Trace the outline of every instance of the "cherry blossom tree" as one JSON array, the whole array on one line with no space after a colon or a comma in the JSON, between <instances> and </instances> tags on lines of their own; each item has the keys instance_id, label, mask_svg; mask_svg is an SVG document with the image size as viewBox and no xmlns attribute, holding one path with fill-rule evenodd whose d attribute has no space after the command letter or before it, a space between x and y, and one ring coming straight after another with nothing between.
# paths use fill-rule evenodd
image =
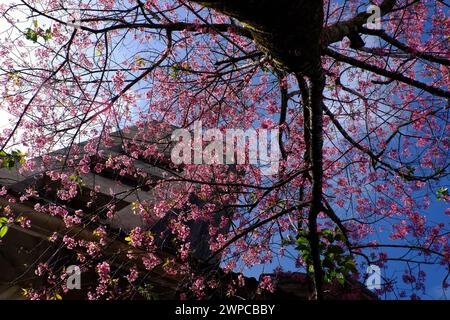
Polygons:
<instances>
[{"instance_id":1,"label":"cherry blossom tree","mask_svg":"<svg viewBox=\"0 0 450 320\"><path fill-rule=\"evenodd\" d=\"M391 263L402 264L403 276L384 277L380 294L389 292L410 298L420 297L427 276L422 266L437 265L443 270L442 287L447 288L450 258L448 209L431 213L432 202L448 202L449 141L449 5L439 0L277 0L217 0L205 1L171 0L16 0L1 4L0 67L0 104L4 120L0 136L2 166L16 168L22 173L37 172L57 186L54 198L44 201L38 189L32 186L17 196L2 188L2 197L13 203L33 200L36 211L62 218L67 228L94 229L94 237L83 238L72 234L56 234L50 240L61 250L74 252L82 269L97 272L97 283L87 295L91 299L132 297L138 278L145 283L145 274L157 268L168 275L180 277L180 289L185 297L208 298L210 291L222 284L232 296L242 279L223 284L211 267L201 267L192 257L191 222L209 221L209 256L202 264L220 260L223 271L242 273L256 265L265 265L280 259L293 261L291 271L305 271L312 286L311 299L323 299L327 287L344 285L349 278L364 282L369 264L385 268ZM186 164L179 166L167 162L167 150L152 142L168 141L173 128L191 128L200 120L205 128L230 129L278 129L281 155L279 172L271 176L261 175L261 167L245 164ZM120 199L137 190L151 192L155 201L136 200L131 209L147 222L165 218L174 251L173 259L158 257L157 235L137 226L125 238L101 221L114 217ZM112 200L89 213L70 210L67 204L86 188L93 204L99 193L96 185L83 185L83 174L99 175L105 170L113 170L120 177L133 177L138 183L123 194L111 194ZM54 258L36 262L36 273L46 279L46 287L27 291L28 297L47 299L65 291L64 270ZM112 146L112 132L123 134L124 153L105 156L102 146ZM138 160L165 171L163 177L156 180L137 164ZM4 207L2 224L23 223L12 209ZM374 13L367 9L372 5L379 7L379 29L368 24ZM115 239L135 250L124 254L110 248ZM273 290L270 278L264 276L260 290Z\"/></svg>"}]
</instances>

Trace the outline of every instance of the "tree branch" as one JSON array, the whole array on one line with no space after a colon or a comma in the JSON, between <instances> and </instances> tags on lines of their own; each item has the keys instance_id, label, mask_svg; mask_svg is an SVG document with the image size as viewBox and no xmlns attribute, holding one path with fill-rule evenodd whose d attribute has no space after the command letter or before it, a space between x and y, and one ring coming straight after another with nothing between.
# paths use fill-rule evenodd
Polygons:
<instances>
[{"instance_id":1,"label":"tree branch","mask_svg":"<svg viewBox=\"0 0 450 320\"><path fill-rule=\"evenodd\" d=\"M432 94L443 98L450 99L450 92L446 91L442 89L431 86L419 81L406 77L401 74L390 71L367 63L348 56L343 55L337 52L327 48L323 49L323 53L339 61L344 62L364 70L370 71L382 76L398 81L423 90Z\"/></svg>"}]
</instances>

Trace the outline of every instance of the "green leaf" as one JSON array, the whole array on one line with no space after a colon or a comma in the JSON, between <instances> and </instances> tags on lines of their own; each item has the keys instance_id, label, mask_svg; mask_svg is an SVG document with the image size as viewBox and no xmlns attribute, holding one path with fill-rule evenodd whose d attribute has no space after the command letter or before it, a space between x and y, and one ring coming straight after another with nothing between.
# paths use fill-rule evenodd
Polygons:
<instances>
[{"instance_id":1,"label":"green leaf","mask_svg":"<svg viewBox=\"0 0 450 320\"><path fill-rule=\"evenodd\" d=\"M3 225L0 229L0 238L3 238L6 234L8 230L8 226L7 225Z\"/></svg>"},{"instance_id":2,"label":"green leaf","mask_svg":"<svg viewBox=\"0 0 450 320\"><path fill-rule=\"evenodd\" d=\"M166 268L170 266L171 264L171 262L167 257L163 265L163 268Z\"/></svg>"},{"instance_id":3,"label":"green leaf","mask_svg":"<svg viewBox=\"0 0 450 320\"><path fill-rule=\"evenodd\" d=\"M345 281L345 278L343 274L342 273L338 273L336 276L336 278L339 283L339 284L344 285Z\"/></svg>"},{"instance_id":4,"label":"green leaf","mask_svg":"<svg viewBox=\"0 0 450 320\"><path fill-rule=\"evenodd\" d=\"M14 167L15 163L15 162L14 158L8 157L6 158L5 158L3 163L5 168L12 169Z\"/></svg>"},{"instance_id":5,"label":"green leaf","mask_svg":"<svg viewBox=\"0 0 450 320\"><path fill-rule=\"evenodd\" d=\"M70 177L69 175L69 180L74 181L80 188L84 186L83 180L80 176L76 175L71 175Z\"/></svg>"},{"instance_id":6,"label":"green leaf","mask_svg":"<svg viewBox=\"0 0 450 320\"><path fill-rule=\"evenodd\" d=\"M303 253L303 257L304 261L310 261L310 254L308 253Z\"/></svg>"},{"instance_id":7,"label":"green leaf","mask_svg":"<svg viewBox=\"0 0 450 320\"><path fill-rule=\"evenodd\" d=\"M151 284L146 284L146 285L138 287L137 289L138 293L142 295L145 299L150 300L156 300L158 299L158 295L157 294L153 292L154 288Z\"/></svg>"},{"instance_id":8,"label":"green leaf","mask_svg":"<svg viewBox=\"0 0 450 320\"><path fill-rule=\"evenodd\" d=\"M437 194L437 200L439 201L444 199L449 195L448 190L448 188L446 187L442 187L438 189Z\"/></svg>"},{"instance_id":9,"label":"green leaf","mask_svg":"<svg viewBox=\"0 0 450 320\"><path fill-rule=\"evenodd\" d=\"M45 41L47 41L51 39L52 37L51 28L48 28L42 36Z\"/></svg>"},{"instance_id":10,"label":"green leaf","mask_svg":"<svg viewBox=\"0 0 450 320\"><path fill-rule=\"evenodd\" d=\"M334 240L334 233L333 231L328 229L325 229L321 231L323 236L328 240L331 242L335 241Z\"/></svg>"},{"instance_id":11,"label":"green leaf","mask_svg":"<svg viewBox=\"0 0 450 320\"><path fill-rule=\"evenodd\" d=\"M27 28L25 34L26 39L29 40L34 41L32 42L37 42L38 36L37 32L31 29L32 28Z\"/></svg>"},{"instance_id":12,"label":"green leaf","mask_svg":"<svg viewBox=\"0 0 450 320\"><path fill-rule=\"evenodd\" d=\"M11 152L11 154L4 152L6 151L1 151L0 154L1 162L1 166L9 169L13 168L16 164L24 164L26 160L25 157L27 155L19 150L15 150Z\"/></svg>"}]
</instances>

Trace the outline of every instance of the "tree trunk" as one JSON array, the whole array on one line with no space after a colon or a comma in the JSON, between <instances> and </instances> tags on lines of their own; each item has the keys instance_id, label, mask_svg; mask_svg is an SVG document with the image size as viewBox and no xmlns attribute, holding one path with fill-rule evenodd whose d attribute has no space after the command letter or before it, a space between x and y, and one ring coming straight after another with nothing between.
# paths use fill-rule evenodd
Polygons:
<instances>
[{"instance_id":1,"label":"tree trunk","mask_svg":"<svg viewBox=\"0 0 450 320\"><path fill-rule=\"evenodd\" d=\"M231 17L235 18L245 25L252 33L255 42L261 51L270 57L276 67L291 72L296 72L308 76L316 76L320 68L320 55L321 33L323 26L323 0L219 0L211 1L193 0L197 3L216 10Z\"/></svg>"}]
</instances>

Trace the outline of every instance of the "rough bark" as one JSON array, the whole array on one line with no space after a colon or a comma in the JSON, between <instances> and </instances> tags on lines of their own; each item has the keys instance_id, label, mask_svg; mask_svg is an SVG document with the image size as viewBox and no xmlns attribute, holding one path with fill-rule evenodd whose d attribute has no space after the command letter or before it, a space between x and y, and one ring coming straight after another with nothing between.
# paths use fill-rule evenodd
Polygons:
<instances>
[{"instance_id":1,"label":"rough bark","mask_svg":"<svg viewBox=\"0 0 450 320\"><path fill-rule=\"evenodd\" d=\"M309 105L310 113L310 133L311 137L310 156L312 168L312 179L311 202L310 210L308 218L309 240L314 270L314 299L323 300L323 270L322 270L319 246L320 241L317 228L317 219L319 214L322 210L323 164L323 92L325 85L325 79L324 75L321 71L318 75L310 79Z\"/></svg>"},{"instance_id":2,"label":"rough bark","mask_svg":"<svg viewBox=\"0 0 450 320\"><path fill-rule=\"evenodd\" d=\"M254 41L262 52L268 56L278 68L291 72L298 72L304 75L311 76L317 73L320 68L320 42L323 23L323 0L317 0L312 1L304 0L227 0L203 1L193 0L197 3L216 10L231 17L235 18L245 25L252 33Z\"/></svg>"}]
</instances>

